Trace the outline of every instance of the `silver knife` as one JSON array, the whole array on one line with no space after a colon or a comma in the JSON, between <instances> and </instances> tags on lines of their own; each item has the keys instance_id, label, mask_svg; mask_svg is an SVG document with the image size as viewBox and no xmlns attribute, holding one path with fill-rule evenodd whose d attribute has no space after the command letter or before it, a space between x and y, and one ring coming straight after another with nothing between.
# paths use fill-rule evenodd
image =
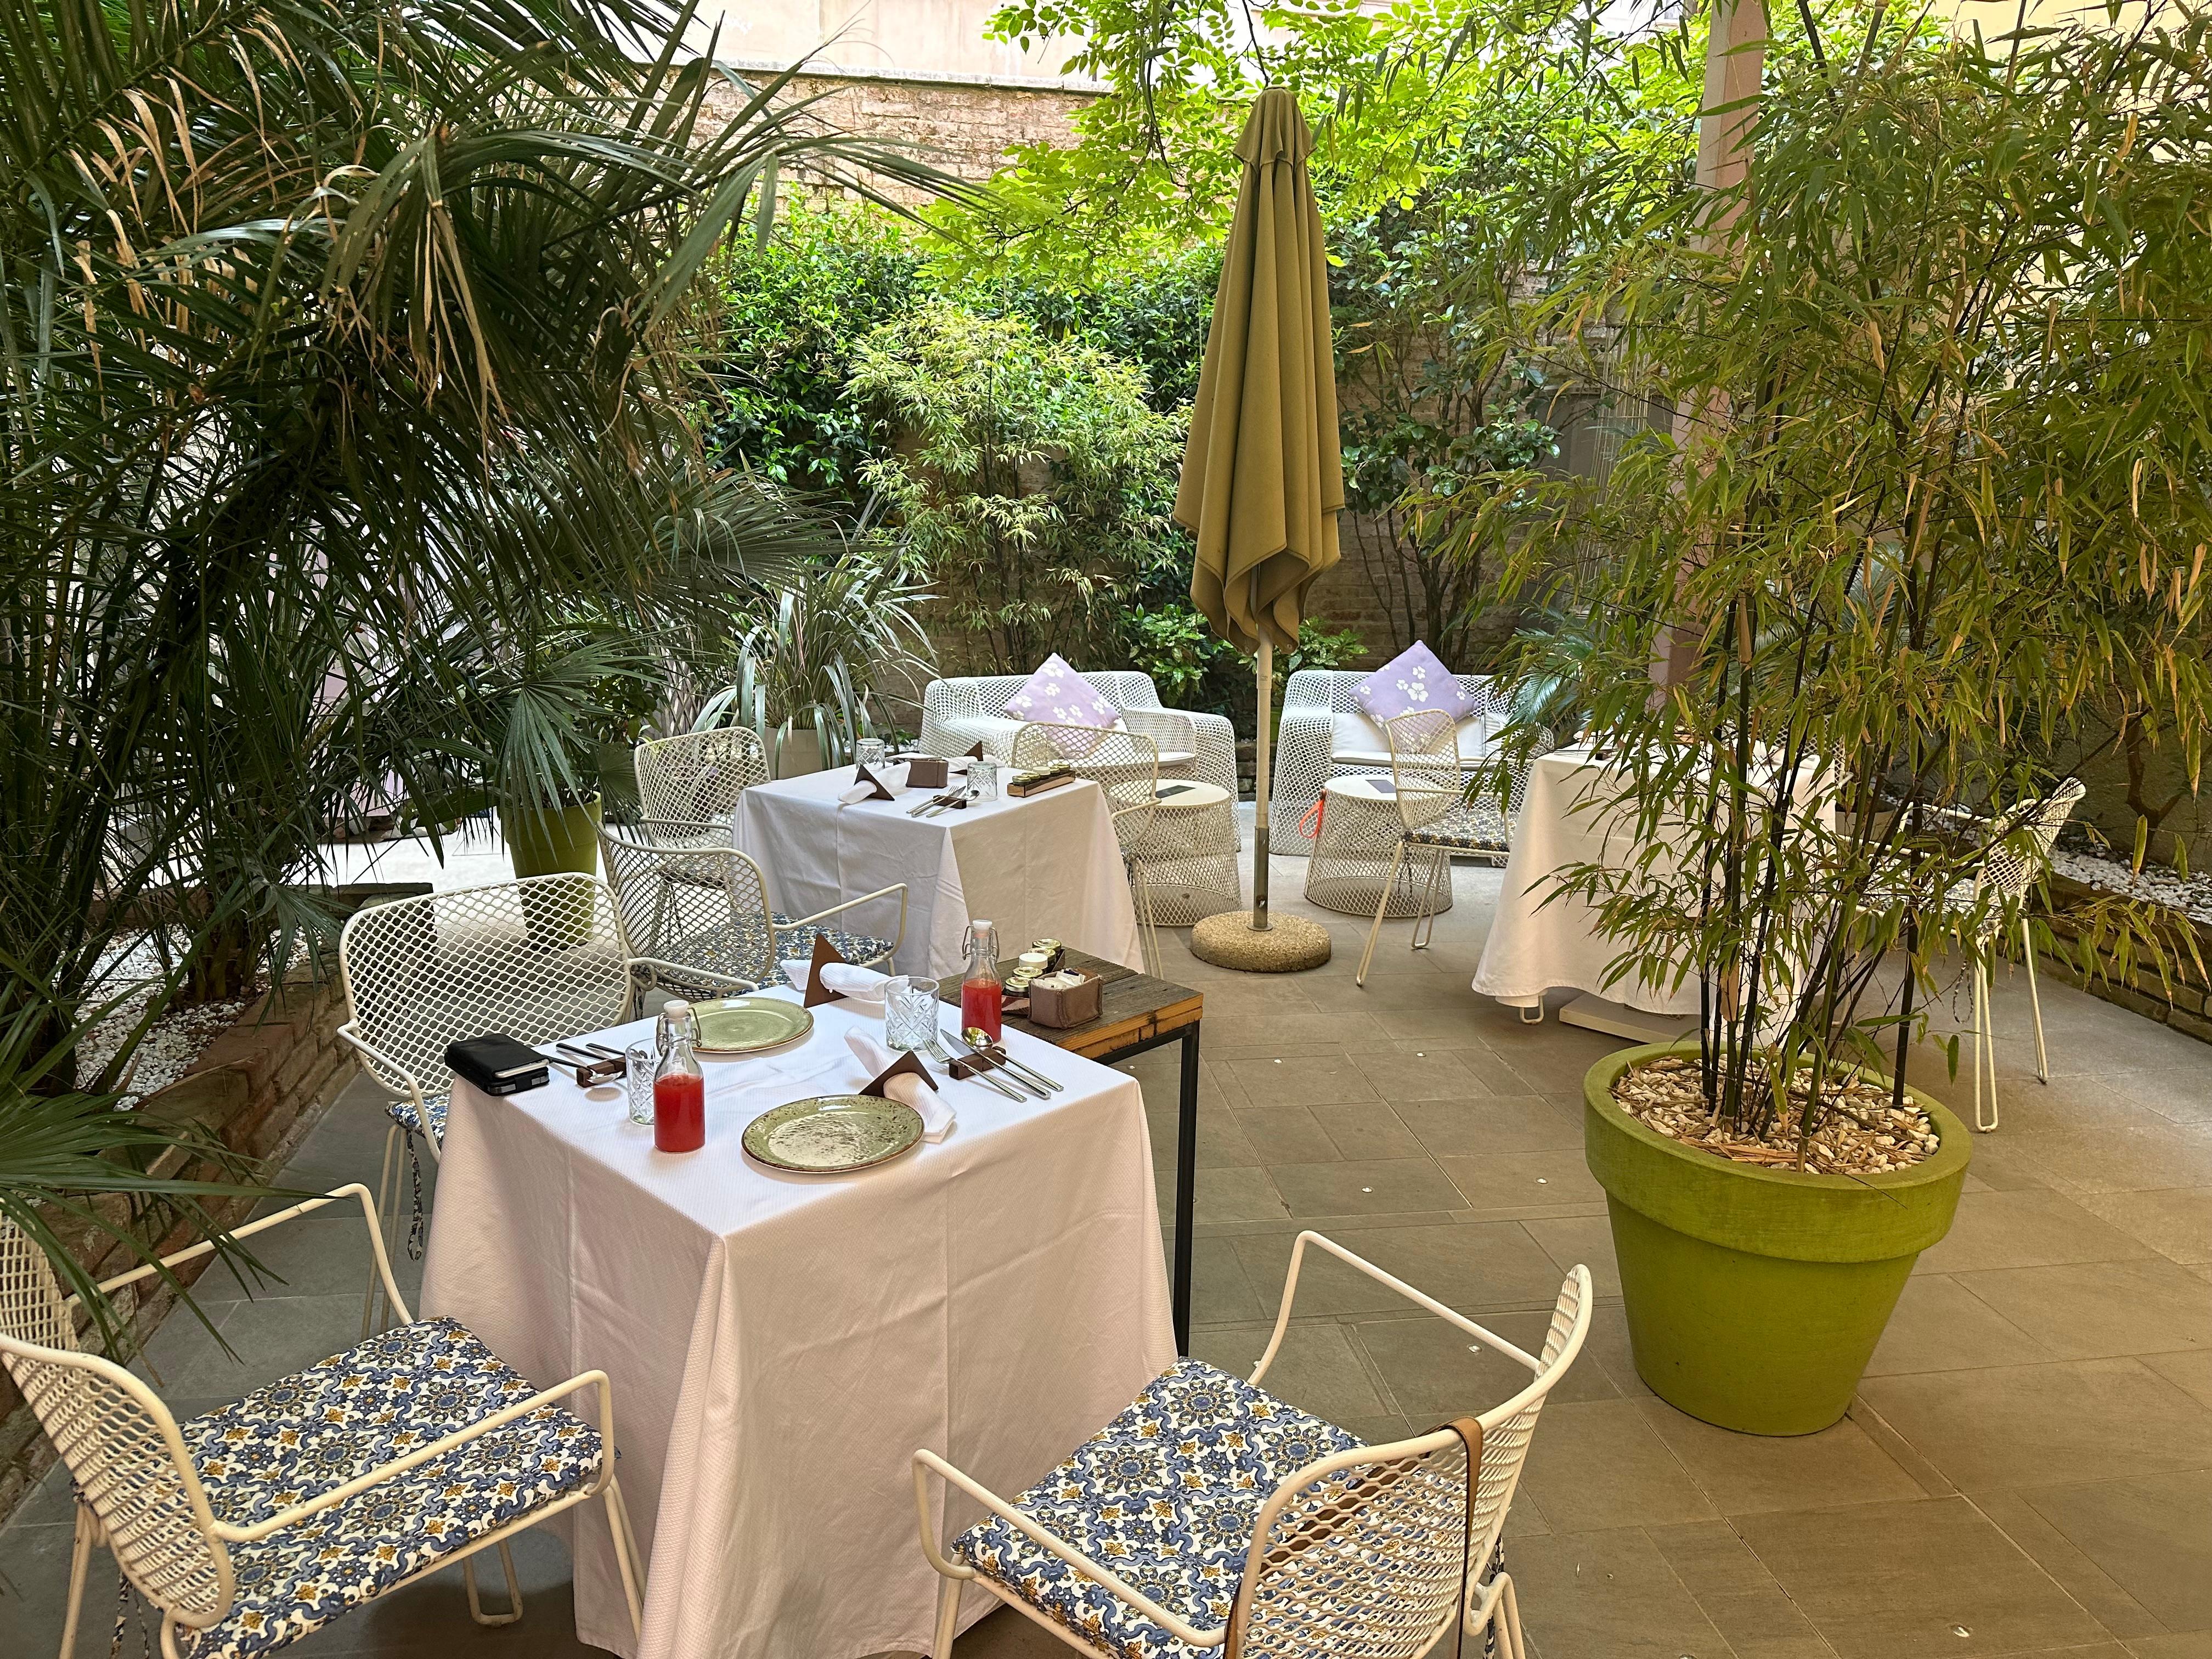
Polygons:
<instances>
[{"instance_id":1,"label":"silver knife","mask_svg":"<svg viewBox=\"0 0 2212 1659\"><path fill-rule=\"evenodd\" d=\"M1024 1096L1011 1087L987 1067L979 1065L971 1067L970 1074L965 1079L955 1079L986 1083L1006 1097L1018 1100L1025 1099ZM941 1042L932 1044L929 1052L944 1065L949 1074L954 1057L946 1052Z\"/></svg>"},{"instance_id":2,"label":"silver knife","mask_svg":"<svg viewBox=\"0 0 2212 1659\"><path fill-rule=\"evenodd\" d=\"M967 1042L979 1052L994 1059L1018 1076L1056 1092L1065 1086L1036 1068L1013 1058L1000 1041L992 1039L979 1028L969 1028L963 1035Z\"/></svg>"},{"instance_id":3,"label":"silver knife","mask_svg":"<svg viewBox=\"0 0 2212 1659\"><path fill-rule=\"evenodd\" d=\"M957 1050L962 1055L981 1066L990 1068L993 1073L1002 1071L1030 1096L1039 1098L1048 1097L1048 1091L1030 1081L1019 1073L1007 1066L1004 1061L994 1055L978 1049L963 1036L948 1036L945 1040L957 1045Z\"/></svg>"}]
</instances>

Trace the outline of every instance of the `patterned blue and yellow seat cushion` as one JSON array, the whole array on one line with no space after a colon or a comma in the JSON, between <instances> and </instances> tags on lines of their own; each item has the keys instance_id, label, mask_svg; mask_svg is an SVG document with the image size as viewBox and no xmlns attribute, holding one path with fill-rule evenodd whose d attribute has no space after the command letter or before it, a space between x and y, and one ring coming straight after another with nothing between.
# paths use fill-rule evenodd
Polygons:
<instances>
[{"instance_id":1,"label":"patterned blue and yellow seat cushion","mask_svg":"<svg viewBox=\"0 0 2212 1659\"><path fill-rule=\"evenodd\" d=\"M1257 1512L1283 1478L1322 1456L1360 1444L1355 1437L1200 1361L1183 1360L1150 1384L1132 1405L1048 1476L1012 1501L1013 1507L1199 1630L1225 1626L1241 1579ZM1001 1518L994 1516L954 1540L953 1554L1091 1645L1127 1659L1194 1659L1212 1652L1183 1643Z\"/></svg>"},{"instance_id":2,"label":"patterned blue and yellow seat cushion","mask_svg":"<svg viewBox=\"0 0 2212 1659\"><path fill-rule=\"evenodd\" d=\"M414 1133L428 1134L435 1144L441 1146L448 1109L448 1094L440 1093L426 1097L419 1106L412 1099L403 1097L387 1102L387 1110L401 1127Z\"/></svg>"},{"instance_id":3,"label":"patterned blue and yellow seat cushion","mask_svg":"<svg viewBox=\"0 0 2212 1659\"><path fill-rule=\"evenodd\" d=\"M1504 854L1509 850L1509 831L1503 811L1496 799L1486 798L1477 801L1455 805L1436 821L1407 833L1406 839L1414 845L1442 848L1453 851Z\"/></svg>"},{"instance_id":4,"label":"patterned blue and yellow seat cushion","mask_svg":"<svg viewBox=\"0 0 2212 1659\"><path fill-rule=\"evenodd\" d=\"M284 1645L400 1583L473 1540L596 1479L606 1453L599 1431L563 1407L550 1404L257 1543L229 1546L238 1595L227 1618L182 1644L190 1659L242 1659ZM477 1422L537 1390L454 1320L436 1318L392 1329L219 1410L181 1423L182 1435L219 1520L248 1527Z\"/></svg>"}]
</instances>

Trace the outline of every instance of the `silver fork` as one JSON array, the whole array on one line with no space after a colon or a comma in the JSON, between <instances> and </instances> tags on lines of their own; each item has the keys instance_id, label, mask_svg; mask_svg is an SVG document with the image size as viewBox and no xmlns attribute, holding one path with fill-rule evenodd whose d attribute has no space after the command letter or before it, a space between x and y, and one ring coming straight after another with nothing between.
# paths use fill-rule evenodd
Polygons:
<instances>
[{"instance_id":1,"label":"silver fork","mask_svg":"<svg viewBox=\"0 0 2212 1659\"><path fill-rule=\"evenodd\" d=\"M976 1066L972 1068L969 1080L988 1083L1004 1096L1017 1100L1024 1099L1024 1096L1010 1087L987 1067ZM924 1051L942 1064L948 1075L951 1075L953 1056L947 1052L939 1040L933 1039Z\"/></svg>"}]
</instances>

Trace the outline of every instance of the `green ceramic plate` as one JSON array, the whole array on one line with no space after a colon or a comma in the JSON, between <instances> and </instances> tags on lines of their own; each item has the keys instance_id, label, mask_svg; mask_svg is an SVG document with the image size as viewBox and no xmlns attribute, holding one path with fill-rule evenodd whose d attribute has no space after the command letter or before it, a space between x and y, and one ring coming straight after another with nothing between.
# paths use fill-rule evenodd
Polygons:
<instances>
[{"instance_id":1,"label":"green ceramic plate","mask_svg":"<svg viewBox=\"0 0 2212 1659\"><path fill-rule=\"evenodd\" d=\"M845 1095L809 1098L775 1108L752 1121L743 1132L742 1144L748 1155L775 1168L807 1173L830 1173L860 1170L882 1164L911 1149L923 1136L923 1123L916 1111L903 1103L872 1097Z\"/></svg>"},{"instance_id":2,"label":"green ceramic plate","mask_svg":"<svg viewBox=\"0 0 2212 1659\"><path fill-rule=\"evenodd\" d=\"M700 1002L695 1005L699 1024L698 1052L704 1055L726 1057L750 1054L780 1047L805 1036L815 1024L811 1012L797 1004L771 998L738 998Z\"/></svg>"}]
</instances>

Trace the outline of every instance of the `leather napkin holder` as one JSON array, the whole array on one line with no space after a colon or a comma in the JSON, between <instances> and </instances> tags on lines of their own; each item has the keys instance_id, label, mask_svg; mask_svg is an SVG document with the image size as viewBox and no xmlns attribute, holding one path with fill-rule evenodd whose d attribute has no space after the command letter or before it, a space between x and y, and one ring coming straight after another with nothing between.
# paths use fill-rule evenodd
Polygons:
<instances>
[{"instance_id":1,"label":"leather napkin holder","mask_svg":"<svg viewBox=\"0 0 2212 1659\"><path fill-rule=\"evenodd\" d=\"M985 757L985 746L982 741L979 740L966 752L967 758L978 759Z\"/></svg>"},{"instance_id":2,"label":"leather napkin holder","mask_svg":"<svg viewBox=\"0 0 2212 1659\"><path fill-rule=\"evenodd\" d=\"M873 768L864 764L857 765L854 781L857 783L866 782L872 786L873 793L862 799L890 800L896 799L896 795Z\"/></svg>"},{"instance_id":3,"label":"leather napkin holder","mask_svg":"<svg viewBox=\"0 0 2212 1659\"><path fill-rule=\"evenodd\" d=\"M908 766L908 786L911 788L942 791L947 787L949 780L947 763L944 757L917 754L898 757Z\"/></svg>"},{"instance_id":4,"label":"leather napkin holder","mask_svg":"<svg viewBox=\"0 0 2212 1659\"><path fill-rule=\"evenodd\" d=\"M927 1068L915 1054L908 1053L859 1091L861 1095L889 1099L886 1086L890 1081L902 1075L917 1077L926 1086L933 1086Z\"/></svg>"},{"instance_id":5,"label":"leather napkin holder","mask_svg":"<svg viewBox=\"0 0 2212 1659\"><path fill-rule=\"evenodd\" d=\"M842 994L823 986L819 969L827 963L845 964L848 962L825 937L817 933L814 945L811 961L803 996L803 1006L811 1008L821 1004L846 1000Z\"/></svg>"}]
</instances>

